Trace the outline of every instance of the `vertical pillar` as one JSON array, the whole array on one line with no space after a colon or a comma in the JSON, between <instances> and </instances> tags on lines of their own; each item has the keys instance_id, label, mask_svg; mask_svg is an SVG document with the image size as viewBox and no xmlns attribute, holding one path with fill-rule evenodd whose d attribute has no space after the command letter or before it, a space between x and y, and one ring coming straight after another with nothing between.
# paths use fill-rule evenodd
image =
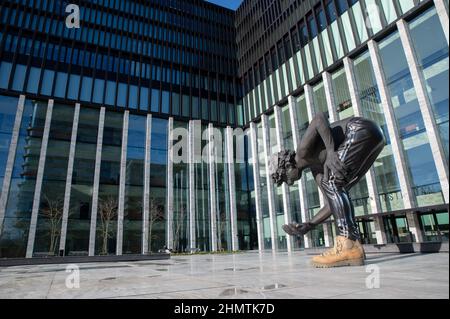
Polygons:
<instances>
[{"instance_id":1,"label":"vertical pillar","mask_svg":"<svg viewBox=\"0 0 450 319\"><path fill-rule=\"evenodd\" d=\"M227 151L228 161L227 159L228 167L228 179L230 195L230 212L231 226L232 248L233 251L239 251L238 230L237 212L236 193L235 173L234 158L234 143L233 139L234 137L232 128L229 125L226 129L226 139Z\"/></svg>"},{"instance_id":2,"label":"vertical pillar","mask_svg":"<svg viewBox=\"0 0 450 319\"><path fill-rule=\"evenodd\" d=\"M381 245L386 244L387 244L387 238L384 223L383 217L379 215L376 215L374 218L374 223L376 236L377 244Z\"/></svg>"},{"instance_id":3,"label":"vertical pillar","mask_svg":"<svg viewBox=\"0 0 450 319\"><path fill-rule=\"evenodd\" d=\"M72 130L71 141L69 153L68 165L66 179L65 191L63 208L63 212L61 226L61 232L59 250L61 251L65 251L65 247L67 234L67 228L70 205L71 192L74 161L75 155L77 138L79 118L80 109L80 105L78 102L75 106L73 123Z\"/></svg>"},{"instance_id":4,"label":"vertical pillar","mask_svg":"<svg viewBox=\"0 0 450 319\"><path fill-rule=\"evenodd\" d=\"M166 222L166 247L169 249L173 249L173 224L174 202L174 187L173 164L173 142L174 138L173 133L173 127L174 123L173 118L169 118L168 123L168 150L167 173L167 185Z\"/></svg>"},{"instance_id":5,"label":"vertical pillar","mask_svg":"<svg viewBox=\"0 0 450 319\"><path fill-rule=\"evenodd\" d=\"M307 110L309 121L312 121L316 114L316 111L314 103L312 87L309 85L305 85L305 95ZM330 248L332 241L332 237L331 239L330 233L327 228L329 226L325 223L322 224L324 235L325 246ZM318 188L318 192L319 196L320 204L321 207L324 207L326 203L325 199L320 188Z\"/></svg>"},{"instance_id":6,"label":"vertical pillar","mask_svg":"<svg viewBox=\"0 0 450 319\"><path fill-rule=\"evenodd\" d=\"M48 143L51 123L54 100L49 100L47 110L44 130L42 140L39 160L35 186L31 218L28 239L26 254L26 258L32 258L33 254L35 237L37 225L39 210L41 193L45 166L47 150Z\"/></svg>"},{"instance_id":7,"label":"vertical pillar","mask_svg":"<svg viewBox=\"0 0 450 319\"><path fill-rule=\"evenodd\" d=\"M281 117L281 110L279 106L275 106L274 108L276 128L276 132L277 144L280 151L285 150L285 147L283 137L283 131ZM282 188L283 205L284 219L284 224L290 224L292 221L290 209L291 207L290 203L290 199L289 186L285 183L283 183ZM286 235L287 247L287 251L290 252L293 250L294 243L293 242L293 237Z\"/></svg>"},{"instance_id":8,"label":"vertical pillar","mask_svg":"<svg viewBox=\"0 0 450 319\"><path fill-rule=\"evenodd\" d=\"M290 120L292 129L293 141L296 148L300 141L300 136L298 120L296 109L296 104L294 96L289 96L288 101L289 110L290 116ZM308 205L307 203L306 186L305 182L303 178L302 178L297 182L298 186L301 209L301 217L303 224L309 220L307 212ZM304 247L309 249L311 245L310 242L310 234L305 234L303 238L304 242Z\"/></svg>"},{"instance_id":9,"label":"vertical pillar","mask_svg":"<svg viewBox=\"0 0 450 319\"><path fill-rule=\"evenodd\" d=\"M17 108L14 125L12 133L7 162L6 165L0 200L0 236L2 233L4 220L6 212L7 202L9 194L12 176L16 154L20 131L23 113L24 109L25 97L26 96L22 95L19 98Z\"/></svg>"},{"instance_id":10,"label":"vertical pillar","mask_svg":"<svg viewBox=\"0 0 450 319\"><path fill-rule=\"evenodd\" d=\"M446 4L444 0L434 0L435 6L445 35L447 42L448 45L449 43L449 21L448 4Z\"/></svg>"},{"instance_id":11,"label":"vertical pillar","mask_svg":"<svg viewBox=\"0 0 450 319\"><path fill-rule=\"evenodd\" d=\"M211 251L218 251L217 236L217 207L216 186L215 163L216 159L216 155L214 135L214 129L213 124L209 124L208 129L208 138L209 142L208 147L209 174L210 182L209 187L210 185L210 224L211 228L210 232L211 240Z\"/></svg>"},{"instance_id":12,"label":"vertical pillar","mask_svg":"<svg viewBox=\"0 0 450 319\"><path fill-rule=\"evenodd\" d=\"M359 91L354 71L354 62L347 57L344 60L344 66L347 80L349 87L350 94L355 116L360 117L364 116L362 109L362 105L359 94ZM371 167L367 173L366 178L372 214L377 214L382 212L380 200L378 195L379 193L377 188L374 169Z\"/></svg>"},{"instance_id":13,"label":"vertical pillar","mask_svg":"<svg viewBox=\"0 0 450 319\"><path fill-rule=\"evenodd\" d=\"M324 235L325 247L329 247L333 246L333 241L332 230L330 229L331 225L330 223L326 222L324 223L323 224L323 229Z\"/></svg>"},{"instance_id":14,"label":"vertical pillar","mask_svg":"<svg viewBox=\"0 0 450 319\"><path fill-rule=\"evenodd\" d=\"M195 165L194 160L195 144L199 142L195 140L195 125L196 125L194 121L189 121L188 144L188 170L189 178L188 176L189 190L189 248L196 249L196 231L195 227L196 217L196 208L195 191L196 193L195 184Z\"/></svg>"},{"instance_id":15,"label":"vertical pillar","mask_svg":"<svg viewBox=\"0 0 450 319\"><path fill-rule=\"evenodd\" d=\"M105 117L105 109L103 106L100 111L98 131L96 152L96 156L94 172L94 178L92 200L92 205L90 227L89 250L89 256L95 256L95 251L96 229L98 209L98 200L99 190L101 161L102 155L103 133L104 129Z\"/></svg>"},{"instance_id":16,"label":"vertical pillar","mask_svg":"<svg viewBox=\"0 0 450 319\"><path fill-rule=\"evenodd\" d=\"M337 106L335 100L332 82L332 78L330 73L326 72L325 71L322 75L323 79L324 87L326 98L329 116L330 121L331 123L335 122L339 120L339 116L337 112Z\"/></svg>"},{"instance_id":17,"label":"vertical pillar","mask_svg":"<svg viewBox=\"0 0 450 319\"><path fill-rule=\"evenodd\" d=\"M307 112L309 120L310 122L315 117L316 113L314 106L313 90L311 86L308 84L304 86L305 99L307 107Z\"/></svg>"},{"instance_id":18,"label":"vertical pillar","mask_svg":"<svg viewBox=\"0 0 450 319\"><path fill-rule=\"evenodd\" d=\"M440 136L439 129L436 123L432 104L428 95L426 83L414 49L412 46L412 41L408 26L404 20L398 20L397 25L411 74L414 86L427 133L434 160L438 174L443 195L446 203L449 203L449 177L447 161L446 157Z\"/></svg>"},{"instance_id":19,"label":"vertical pillar","mask_svg":"<svg viewBox=\"0 0 450 319\"><path fill-rule=\"evenodd\" d=\"M122 255L123 243L123 222L124 218L125 198L126 185L127 157L128 134L129 118L129 111L127 110L124 112L123 123L122 141L121 152L120 172L119 187L118 213L117 224L116 249L116 255Z\"/></svg>"},{"instance_id":20,"label":"vertical pillar","mask_svg":"<svg viewBox=\"0 0 450 319\"><path fill-rule=\"evenodd\" d=\"M259 160L258 153L257 136L256 134L257 128L255 123L251 121L250 126L250 138L251 150L253 162L253 173L255 193L255 201L257 232L258 243L259 251L264 251L264 237L263 218L261 204L261 195L260 172Z\"/></svg>"},{"instance_id":21,"label":"vertical pillar","mask_svg":"<svg viewBox=\"0 0 450 319\"><path fill-rule=\"evenodd\" d=\"M369 50L376 79L382 103L382 108L385 114L386 124L390 136L391 142L392 150L399 180L400 186L405 208L411 208L415 206L415 201L413 192L411 188L411 184L409 174L407 170L405 157L403 152L401 138L400 140L399 132L392 103L383 71L381 59L379 52L378 46L372 39L368 43Z\"/></svg>"},{"instance_id":22,"label":"vertical pillar","mask_svg":"<svg viewBox=\"0 0 450 319\"><path fill-rule=\"evenodd\" d=\"M271 151L270 148L270 129L268 121L267 115L262 115L263 136L264 156L265 165L266 171L266 184L268 195L268 199L270 224L270 228L272 243L272 250L276 251L277 247L277 243L278 239L277 235L276 218L275 206L274 185L271 177L269 171L269 155Z\"/></svg>"},{"instance_id":23,"label":"vertical pillar","mask_svg":"<svg viewBox=\"0 0 450 319\"><path fill-rule=\"evenodd\" d=\"M148 244L149 242L149 229L150 207L150 187L151 153L152 119L152 115L148 113L146 124L146 139L145 152L144 175L144 184L143 205L143 209L142 240L142 244L141 246L142 254L147 254L152 251Z\"/></svg>"},{"instance_id":24,"label":"vertical pillar","mask_svg":"<svg viewBox=\"0 0 450 319\"><path fill-rule=\"evenodd\" d=\"M413 234L414 238L413 240L418 243L423 243L424 241L424 237L423 232L420 226L419 217L419 216L416 212L412 211L406 213L406 215L410 232Z\"/></svg>"}]
</instances>

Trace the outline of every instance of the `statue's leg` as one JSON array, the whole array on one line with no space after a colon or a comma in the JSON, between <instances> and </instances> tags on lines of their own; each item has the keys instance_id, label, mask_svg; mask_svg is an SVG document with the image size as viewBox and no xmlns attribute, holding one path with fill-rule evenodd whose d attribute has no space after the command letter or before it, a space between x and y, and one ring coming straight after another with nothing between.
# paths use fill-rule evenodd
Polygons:
<instances>
[{"instance_id":1,"label":"statue's leg","mask_svg":"<svg viewBox=\"0 0 450 319\"><path fill-rule=\"evenodd\" d=\"M385 143L384 135L379 127L373 122L360 118L356 118L348 123L345 141L342 143L337 151L340 159L344 164L346 168L346 174L342 177L335 176L332 172L328 181L322 180L321 187L329 205L334 218L339 235L354 240L359 239L360 235L355 219L354 212L354 207L348 193L349 189L357 183L368 171L384 147Z\"/></svg>"},{"instance_id":2,"label":"statue's leg","mask_svg":"<svg viewBox=\"0 0 450 319\"><path fill-rule=\"evenodd\" d=\"M359 241L360 235L355 218L354 207L347 191L360 180L366 173L384 147L384 137L380 128L374 122L359 118L350 121L347 127L346 137L344 143L339 147L338 152L339 158L343 163L345 167L345 171L344 176L338 176L331 172L329 180L321 180L321 187L329 205L335 220L337 235L333 249L328 251L323 254L312 259L312 264L316 267L358 266L364 264L365 256L364 248Z\"/></svg>"}]
</instances>

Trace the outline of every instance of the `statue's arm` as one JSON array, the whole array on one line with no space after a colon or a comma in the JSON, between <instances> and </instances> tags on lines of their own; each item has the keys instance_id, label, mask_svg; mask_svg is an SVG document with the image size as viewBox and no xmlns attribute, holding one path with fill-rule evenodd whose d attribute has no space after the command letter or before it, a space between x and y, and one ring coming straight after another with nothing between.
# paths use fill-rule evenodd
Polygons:
<instances>
[{"instance_id":1,"label":"statue's arm","mask_svg":"<svg viewBox=\"0 0 450 319\"><path fill-rule=\"evenodd\" d=\"M313 147L317 147L315 140L319 137L323 141L327 154L326 160L324 164L324 174L323 179L328 180L330 171L339 176L343 177L345 173L345 165L340 161L335 149L335 143L329 121L324 113L318 113L313 119L303 137L297 151L299 153L297 158L307 158L307 154L311 151Z\"/></svg>"}]
</instances>

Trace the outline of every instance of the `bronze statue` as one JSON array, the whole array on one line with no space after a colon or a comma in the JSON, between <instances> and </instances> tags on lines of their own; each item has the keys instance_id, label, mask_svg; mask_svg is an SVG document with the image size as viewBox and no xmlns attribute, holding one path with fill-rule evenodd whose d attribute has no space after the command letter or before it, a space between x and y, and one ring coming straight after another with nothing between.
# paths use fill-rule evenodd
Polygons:
<instances>
[{"instance_id":1,"label":"bronze statue","mask_svg":"<svg viewBox=\"0 0 450 319\"><path fill-rule=\"evenodd\" d=\"M325 114L321 113L314 117L297 147L297 151L284 151L271 157L270 169L271 177L278 186L285 182L290 185L301 178L304 169L310 168L316 182L326 201L326 205L310 221L299 224L295 223L283 226L283 230L290 236L303 236L333 215L337 232L334 248L319 256L313 257L312 264L316 267L326 268L342 266L363 265L365 258L364 250L360 242L360 234L355 219L353 205L348 193L351 188L358 183L371 167L386 144L385 138L380 126L370 120L358 116L330 124Z\"/></svg>"}]
</instances>

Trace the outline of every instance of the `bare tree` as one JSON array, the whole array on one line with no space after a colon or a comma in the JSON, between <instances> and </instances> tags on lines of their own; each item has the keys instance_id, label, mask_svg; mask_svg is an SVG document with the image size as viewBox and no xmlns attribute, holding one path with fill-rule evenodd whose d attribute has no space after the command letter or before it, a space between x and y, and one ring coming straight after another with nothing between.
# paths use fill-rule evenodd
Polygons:
<instances>
[{"instance_id":1,"label":"bare tree","mask_svg":"<svg viewBox=\"0 0 450 319\"><path fill-rule=\"evenodd\" d=\"M222 238L226 236L226 232L227 222L226 213L222 212L219 217L218 220L218 232L219 236L218 245L218 250L221 251L223 250L222 245Z\"/></svg>"},{"instance_id":2,"label":"bare tree","mask_svg":"<svg viewBox=\"0 0 450 319\"><path fill-rule=\"evenodd\" d=\"M108 239L113 237L114 230L112 226L112 221L116 218L118 209L118 200L114 197L107 197L99 200L99 212L101 220L101 226L102 246L100 254L105 255L108 253Z\"/></svg>"},{"instance_id":3,"label":"bare tree","mask_svg":"<svg viewBox=\"0 0 450 319\"><path fill-rule=\"evenodd\" d=\"M63 213L63 200L60 198L51 199L45 194L43 195L44 203L44 207L40 209L40 215L45 218L49 220L49 232L50 238L49 255L55 254L57 246L57 241L60 235L61 222Z\"/></svg>"},{"instance_id":4,"label":"bare tree","mask_svg":"<svg viewBox=\"0 0 450 319\"><path fill-rule=\"evenodd\" d=\"M154 224L161 221L165 218L164 210L160 202L154 199L150 199L149 212L149 236L148 240L149 240L148 246L150 251L151 251L152 240L158 238L156 235L152 235L152 232Z\"/></svg>"},{"instance_id":5,"label":"bare tree","mask_svg":"<svg viewBox=\"0 0 450 319\"><path fill-rule=\"evenodd\" d=\"M186 205L181 203L179 211L178 218L174 219L174 230L173 243L173 247L176 251L180 252L180 242L181 230L186 214Z\"/></svg>"}]
</instances>

